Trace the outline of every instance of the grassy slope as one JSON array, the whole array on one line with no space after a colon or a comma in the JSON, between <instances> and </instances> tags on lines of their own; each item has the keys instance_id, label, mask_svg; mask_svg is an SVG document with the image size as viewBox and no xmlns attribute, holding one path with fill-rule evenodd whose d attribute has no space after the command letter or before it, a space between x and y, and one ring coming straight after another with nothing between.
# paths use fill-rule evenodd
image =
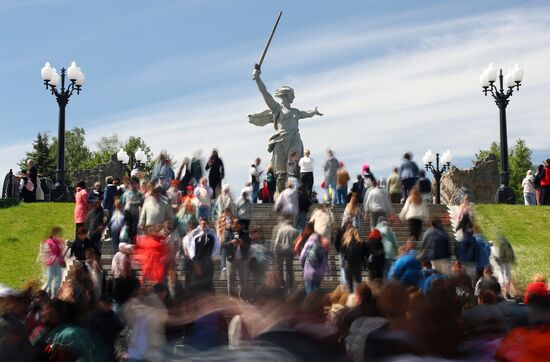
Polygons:
<instances>
[{"instance_id":1,"label":"grassy slope","mask_svg":"<svg viewBox=\"0 0 550 362\"><path fill-rule=\"evenodd\" d=\"M486 237L490 240L494 240L497 232L501 232L506 236L513 246L516 254L517 264L514 270L514 275L518 289L523 290L535 272L543 272L546 277L550 277L550 207L529 207L521 205L476 205L476 212L477 219Z\"/></svg>"},{"instance_id":2,"label":"grassy slope","mask_svg":"<svg viewBox=\"0 0 550 362\"><path fill-rule=\"evenodd\" d=\"M74 204L52 204L39 203L35 204L21 204L17 206L0 210L0 283L13 287L21 287L31 279L40 278L42 273L41 267L36 261L40 243L48 234L52 226L61 226L64 230L63 238L68 239L74 237L74 227L73 214Z\"/></svg>"}]
</instances>

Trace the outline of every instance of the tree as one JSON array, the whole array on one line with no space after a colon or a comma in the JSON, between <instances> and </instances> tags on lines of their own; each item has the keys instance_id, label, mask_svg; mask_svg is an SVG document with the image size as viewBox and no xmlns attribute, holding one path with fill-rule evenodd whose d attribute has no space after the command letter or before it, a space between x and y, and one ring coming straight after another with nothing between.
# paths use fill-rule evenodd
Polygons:
<instances>
[{"instance_id":1,"label":"tree","mask_svg":"<svg viewBox=\"0 0 550 362\"><path fill-rule=\"evenodd\" d=\"M130 154L134 155L138 148L142 149L146 156L145 165L143 171L149 174L152 170L155 164L154 154L152 153L150 148L141 137L130 136L122 147L126 152L129 156Z\"/></svg>"},{"instance_id":2,"label":"tree","mask_svg":"<svg viewBox=\"0 0 550 362\"><path fill-rule=\"evenodd\" d=\"M55 158L52 154L50 150L51 146L48 134L46 133L38 133L37 137L33 143L33 150L30 152L26 152L25 158L20 161L18 165L22 168L26 168L26 163L28 159L32 159L34 162L34 164L37 168L39 174L43 176L52 178L55 174Z\"/></svg>"},{"instance_id":3,"label":"tree","mask_svg":"<svg viewBox=\"0 0 550 362\"><path fill-rule=\"evenodd\" d=\"M528 147L524 139L517 139L513 147L509 149L509 185L515 192L517 203L523 204L523 191L522 182L525 177L527 170L534 168L531 158L532 156L532 152ZM500 147L498 143L492 142L488 150L480 150L474 157L473 163L474 163L487 157L488 155L493 154L498 161L498 169L500 174Z\"/></svg>"},{"instance_id":4,"label":"tree","mask_svg":"<svg viewBox=\"0 0 550 362\"><path fill-rule=\"evenodd\" d=\"M110 136L104 136L99 139L96 143L97 150L92 152L93 155L91 159L85 164L86 168L93 168L99 164L106 163L110 160L112 155L116 154L121 146L121 143L115 133Z\"/></svg>"},{"instance_id":5,"label":"tree","mask_svg":"<svg viewBox=\"0 0 550 362\"><path fill-rule=\"evenodd\" d=\"M87 169L93 154L85 144L85 132L83 128L75 127L73 129L65 131L65 173L68 178L73 172ZM58 145L58 140L54 136L50 151L54 157L57 157Z\"/></svg>"}]
</instances>

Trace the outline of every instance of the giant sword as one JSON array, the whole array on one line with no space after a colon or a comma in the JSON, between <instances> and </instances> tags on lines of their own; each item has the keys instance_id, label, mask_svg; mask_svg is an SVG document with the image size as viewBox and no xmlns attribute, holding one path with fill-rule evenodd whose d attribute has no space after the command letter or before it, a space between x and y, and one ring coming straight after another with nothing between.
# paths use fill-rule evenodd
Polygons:
<instances>
[{"instance_id":1,"label":"giant sword","mask_svg":"<svg viewBox=\"0 0 550 362\"><path fill-rule=\"evenodd\" d=\"M256 69L260 69L262 65L273 37L279 22L282 15L282 11L280 11L269 37L267 42L265 46L259 61L255 66Z\"/></svg>"}]
</instances>

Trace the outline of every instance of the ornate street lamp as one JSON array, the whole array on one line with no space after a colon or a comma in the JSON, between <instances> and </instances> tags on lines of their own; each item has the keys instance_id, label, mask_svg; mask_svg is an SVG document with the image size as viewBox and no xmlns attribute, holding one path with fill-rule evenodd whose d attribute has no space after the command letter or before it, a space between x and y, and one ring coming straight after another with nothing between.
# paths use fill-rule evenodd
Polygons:
<instances>
[{"instance_id":1,"label":"ornate street lamp","mask_svg":"<svg viewBox=\"0 0 550 362\"><path fill-rule=\"evenodd\" d=\"M48 61L41 70L41 75L47 90L51 89L51 94L55 96L59 107L58 138L58 148L56 176L56 182L51 193L53 201L63 202L69 200L69 193L65 181L65 109L70 97L75 90L78 95L84 83L85 77L81 70L74 61L67 69L62 68L59 76L55 68L52 68ZM70 83L66 86L66 76L68 76Z\"/></svg>"},{"instance_id":2,"label":"ornate street lamp","mask_svg":"<svg viewBox=\"0 0 550 362\"><path fill-rule=\"evenodd\" d=\"M441 158L442 163L440 167L440 157L439 153L434 154L430 148L425 154L422 159L425 166L426 171L431 171L434 176L436 183L436 204L441 204L440 193L440 181L443 173L451 168L452 156L450 150L446 150L443 154Z\"/></svg>"},{"instance_id":3,"label":"ornate street lamp","mask_svg":"<svg viewBox=\"0 0 550 362\"><path fill-rule=\"evenodd\" d=\"M499 109L500 119L500 186L497 192L496 198L496 202L502 204L515 204L515 194L509 185L509 175L508 152L507 137L506 114L506 108L513 93L514 87L518 92L522 81L524 72L517 63L514 68L508 70L506 76L504 76L501 68L497 75L497 70L491 62L487 69L486 68L480 77L480 83L486 96L489 91L494 99ZM498 76L499 80L499 88L494 84Z\"/></svg>"},{"instance_id":4,"label":"ornate street lamp","mask_svg":"<svg viewBox=\"0 0 550 362\"><path fill-rule=\"evenodd\" d=\"M119 148L121 149L117 152L117 159L124 167L128 175L128 176L132 176L133 170L139 171L139 168L145 165L146 155L144 151L140 148L137 149L134 155L128 155L123 148Z\"/></svg>"}]
</instances>

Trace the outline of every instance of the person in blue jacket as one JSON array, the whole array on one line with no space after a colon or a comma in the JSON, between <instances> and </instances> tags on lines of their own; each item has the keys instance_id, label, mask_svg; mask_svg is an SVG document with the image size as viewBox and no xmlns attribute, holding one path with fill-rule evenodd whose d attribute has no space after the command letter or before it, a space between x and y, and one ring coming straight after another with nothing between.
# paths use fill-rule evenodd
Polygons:
<instances>
[{"instance_id":1,"label":"person in blue jacket","mask_svg":"<svg viewBox=\"0 0 550 362\"><path fill-rule=\"evenodd\" d=\"M409 239L403 249L401 254L390 269L389 275L389 279L395 279L402 283L403 285L416 287L421 271L421 264L417 257L418 253L415 247L413 239Z\"/></svg>"}]
</instances>

